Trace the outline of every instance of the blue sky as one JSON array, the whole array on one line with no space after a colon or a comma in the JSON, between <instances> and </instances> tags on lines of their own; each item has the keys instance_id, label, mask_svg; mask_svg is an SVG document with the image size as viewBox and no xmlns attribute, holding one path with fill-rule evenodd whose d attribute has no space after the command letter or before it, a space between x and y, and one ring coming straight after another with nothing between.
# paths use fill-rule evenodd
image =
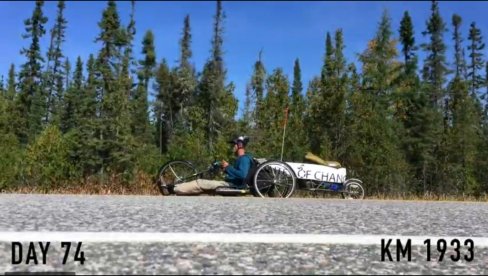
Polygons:
<instances>
[{"instance_id":1,"label":"blue sky","mask_svg":"<svg viewBox=\"0 0 488 276\"><path fill-rule=\"evenodd\" d=\"M226 15L224 40L225 64L228 72L226 80L235 82L236 88L235 94L239 101L240 113L243 105L245 86L251 75L253 65L262 49L264 62L268 73L278 67L282 68L292 81L294 58L300 58L304 88L312 77L320 73L324 52L325 36L327 31L332 33L339 28L343 29L346 48L345 52L348 62L357 62L357 54L364 50L368 41L374 36L378 22L384 9L388 9L396 37L403 12L408 10L413 19L417 44L424 42L428 39L422 36L430 11L430 1L290 1L286 2L272 1L222 2ZM216 5L214 1L169 1L163 2L137 1L135 17L137 32L134 42L136 57L140 57L142 37L147 29L154 31L157 59L166 58L172 66L176 64L179 51L178 41L181 35L184 16L189 13L191 20L193 61L197 69L201 70L204 63L209 56L213 17ZM66 40L62 50L73 62L78 55L85 61L90 53L96 53L101 46L93 42L99 31L97 24L106 5L106 1L67 1L65 15L68 21ZM26 59L19 54L20 48L29 46L29 41L22 39L21 34L25 32L23 20L31 16L35 3L29 2L0 1L0 75L6 75L10 63L14 63L17 69ZM452 36L451 19L453 12L463 17L462 34L467 39L469 25L473 20L481 28L484 39L488 33L486 15L488 8L488 2L450 1L440 3L440 10L449 30L445 37L446 44L452 49ZM46 28L51 29L56 13L56 1L45 2L44 12L49 18ZM127 24L130 11L130 1L118 1L117 6L123 23ZM41 41L44 54L48 45L49 36L46 34ZM452 61L452 55L449 51L448 58Z\"/></svg>"}]
</instances>

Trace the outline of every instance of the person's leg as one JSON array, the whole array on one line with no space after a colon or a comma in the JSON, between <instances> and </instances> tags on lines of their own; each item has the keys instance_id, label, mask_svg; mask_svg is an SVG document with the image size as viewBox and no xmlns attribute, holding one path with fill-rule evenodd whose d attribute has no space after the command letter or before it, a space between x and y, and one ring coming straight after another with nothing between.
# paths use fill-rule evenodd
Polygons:
<instances>
[{"instance_id":1,"label":"person's leg","mask_svg":"<svg viewBox=\"0 0 488 276\"><path fill-rule=\"evenodd\" d=\"M174 187L174 190L175 194L180 195L184 195L199 194L205 191L214 190L219 187L229 187L231 184L227 182L223 181L211 180L201 179L200 179L188 182L179 184Z\"/></svg>"},{"instance_id":2,"label":"person's leg","mask_svg":"<svg viewBox=\"0 0 488 276\"><path fill-rule=\"evenodd\" d=\"M213 180L199 179L197 180L198 184L202 190L206 190L206 191L210 190L214 190L218 188L219 187L228 187L232 184L224 181Z\"/></svg>"},{"instance_id":3,"label":"person's leg","mask_svg":"<svg viewBox=\"0 0 488 276\"><path fill-rule=\"evenodd\" d=\"M175 186L174 189L175 194L179 195L183 195L198 194L202 193L203 191L198 184L196 180L193 180L193 181L182 183Z\"/></svg>"}]
</instances>

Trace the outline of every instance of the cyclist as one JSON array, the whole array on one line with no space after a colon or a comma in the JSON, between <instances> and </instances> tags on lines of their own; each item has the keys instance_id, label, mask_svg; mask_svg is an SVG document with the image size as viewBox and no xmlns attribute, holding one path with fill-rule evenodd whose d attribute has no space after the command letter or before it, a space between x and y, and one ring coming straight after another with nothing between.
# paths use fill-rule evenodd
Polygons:
<instances>
[{"instance_id":1,"label":"cyclist","mask_svg":"<svg viewBox=\"0 0 488 276\"><path fill-rule=\"evenodd\" d=\"M237 158L234 165L235 166L229 165L227 161L223 160L222 159L221 166L226 175L224 181L201 179L194 180L176 185L174 189L175 194L180 195L190 195L199 194L207 191L214 190L221 187L245 188L246 185L244 181L252 165L252 157L246 154L246 148L249 138L245 136L240 136L228 142L233 146L233 151Z\"/></svg>"}]
</instances>

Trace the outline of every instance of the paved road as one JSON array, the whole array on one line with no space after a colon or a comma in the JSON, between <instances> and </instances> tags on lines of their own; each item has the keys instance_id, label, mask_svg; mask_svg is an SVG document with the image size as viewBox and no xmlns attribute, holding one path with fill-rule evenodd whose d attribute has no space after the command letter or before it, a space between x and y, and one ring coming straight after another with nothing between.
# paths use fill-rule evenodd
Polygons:
<instances>
[{"instance_id":1,"label":"paved road","mask_svg":"<svg viewBox=\"0 0 488 276\"><path fill-rule=\"evenodd\" d=\"M488 237L488 203L372 201L327 200L321 199L278 199L203 197L72 196L0 195L0 231L128 232L233 233L316 234L381 235L463 237ZM53 242L47 265L11 265L11 243L0 242L0 271L74 271L78 274L94 273L151 274L324 274L387 274L488 274L488 247L474 245L474 261L469 262L463 261L455 262L449 259L452 249L448 250L442 262L436 261L439 255L434 246L431 255L432 261L426 262L426 248L422 246L412 246L412 262L381 262L380 245L303 244L173 243L97 243L83 242L83 248L86 260L84 266L69 260L66 265L61 264L64 254L59 244ZM461 254L465 254L467 249L461 246ZM24 256L28 245L24 242Z\"/></svg>"}]
</instances>

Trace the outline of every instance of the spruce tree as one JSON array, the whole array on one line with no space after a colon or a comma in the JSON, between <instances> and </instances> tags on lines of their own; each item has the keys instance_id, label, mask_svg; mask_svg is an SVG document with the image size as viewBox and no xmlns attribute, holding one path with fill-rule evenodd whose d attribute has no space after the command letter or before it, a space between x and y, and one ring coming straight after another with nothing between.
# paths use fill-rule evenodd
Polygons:
<instances>
[{"instance_id":1,"label":"spruce tree","mask_svg":"<svg viewBox=\"0 0 488 276\"><path fill-rule=\"evenodd\" d=\"M265 119L264 123L268 126L263 131L264 140L258 141L261 145L260 149L261 149L260 155L266 156L270 156L270 158L280 158L282 141L283 130L285 119L285 110L290 104L290 99L289 95L290 87L288 79L281 68L276 68L266 81L266 86L267 94L263 102L262 114ZM286 154L290 154L289 150Z\"/></svg>"},{"instance_id":2,"label":"spruce tree","mask_svg":"<svg viewBox=\"0 0 488 276\"><path fill-rule=\"evenodd\" d=\"M151 139L150 134L150 127L148 113L148 94L149 82L153 75L153 70L156 64L156 59L154 45L154 37L152 31L147 31L143 39L142 55L144 55L144 59L139 61L140 67L138 74L139 83L134 97L133 123L133 135L140 141L146 143L150 143Z\"/></svg>"},{"instance_id":3,"label":"spruce tree","mask_svg":"<svg viewBox=\"0 0 488 276\"><path fill-rule=\"evenodd\" d=\"M4 83L4 78L3 74L0 78L0 95L5 98L6 98L6 91Z\"/></svg>"},{"instance_id":4,"label":"spruce tree","mask_svg":"<svg viewBox=\"0 0 488 276\"><path fill-rule=\"evenodd\" d=\"M8 76L6 91L6 97L9 101L13 102L15 99L17 94L17 90L16 78L15 68L14 64L11 64L9 71Z\"/></svg>"},{"instance_id":5,"label":"spruce tree","mask_svg":"<svg viewBox=\"0 0 488 276\"><path fill-rule=\"evenodd\" d=\"M488 62L486 62L485 71L485 84L486 88L485 93L483 96L483 98L485 102L484 109L484 113L485 119L488 119ZM487 123L488 125L488 120Z\"/></svg>"},{"instance_id":6,"label":"spruce tree","mask_svg":"<svg viewBox=\"0 0 488 276\"><path fill-rule=\"evenodd\" d=\"M455 59L455 77L462 77L463 75L463 68L465 65L465 63L463 55L463 48L462 44L463 40L461 36L460 29L460 27L462 23L462 19L459 15L455 14L454 14L452 18L452 24L454 29L453 36L454 43Z\"/></svg>"},{"instance_id":7,"label":"spruce tree","mask_svg":"<svg viewBox=\"0 0 488 276\"><path fill-rule=\"evenodd\" d=\"M480 88L485 86L485 84L481 72L486 62L483 59L483 52L485 45L482 40L481 30L476 27L476 23L472 22L470 26L469 34L468 38L469 40L469 44L468 46L470 62L468 68L468 76L470 80L470 91L472 96L477 97L477 93Z\"/></svg>"},{"instance_id":8,"label":"spruce tree","mask_svg":"<svg viewBox=\"0 0 488 276\"><path fill-rule=\"evenodd\" d=\"M80 97L79 118L79 127L78 125L76 136L79 145L73 149L75 157L79 160L79 164L83 176L87 177L96 173L102 165L102 161L100 157L99 153L103 148L99 141L100 122L97 116L100 109L100 104L97 98L97 85L98 87L96 76L96 62L93 54L90 54L89 58L86 64L87 72L87 77L82 89L82 93Z\"/></svg>"},{"instance_id":9,"label":"spruce tree","mask_svg":"<svg viewBox=\"0 0 488 276\"><path fill-rule=\"evenodd\" d=\"M130 129L130 122L128 89L128 81L130 81L128 74L128 63L127 59L128 55L126 51L124 56L122 51L124 47L130 47L130 38L132 36L121 27L120 20L115 1L109 1L107 8L103 11L102 20L99 22L100 32L95 41L103 43L97 59L97 75L100 77L98 90L101 92L100 129L99 136L101 147L101 156L105 163L99 171L103 174L107 166L112 173L122 173L126 176L131 176L133 161L132 157L133 142Z\"/></svg>"},{"instance_id":10,"label":"spruce tree","mask_svg":"<svg viewBox=\"0 0 488 276\"><path fill-rule=\"evenodd\" d=\"M264 127L262 123L261 116L260 117L261 112L261 108L264 96L265 96L265 83L267 75L265 67L262 58L262 52L260 52L257 60L254 65L253 69L253 73L250 82L251 82L251 86L254 102L254 113L253 117L256 123L256 127L258 130Z\"/></svg>"},{"instance_id":11,"label":"spruce tree","mask_svg":"<svg viewBox=\"0 0 488 276\"><path fill-rule=\"evenodd\" d=\"M439 107L442 105L438 102L443 98L444 94L443 86L446 80L446 76L448 72L448 69L445 56L446 46L443 40L443 35L445 31L447 31L445 24L440 14L437 0L433 0L431 7L431 15L427 23L427 30L422 33L429 36L429 42L422 44L422 48L426 51L427 55L424 61L423 76L425 82L432 88L428 89L431 91L429 96L434 107Z\"/></svg>"},{"instance_id":12,"label":"spruce tree","mask_svg":"<svg viewBox=\"0 0 488 276\"><path fill-rule=\"evenodd\" d=\"M424 66L422 72L423 77L422 90L428 96L430 103L430 108L425 108L425 116L423 117L426 121L422 123L425 129L424 142L428 143L422 159L423 166L421 179L423 190L436 191L442 186L442 165L446 163L445 159L446 145L446 135L449 125L449 103L445 93L444 84L449 71L445 57L446 46L443 40L443 35L447 30L444 22L440 14L437 1L432 1L431 10L431 15L427 23L427 30L422 33L429 36L429 42L421 45L427 55L424 61Z\"/></svg>"},{"instance_id":13,"label":"spruce tree","mask_svg":"<svg viewBox=\"0 0 488 276\"><path fill-rule=\"evenodd\" d=\"M309 149L316 154L320 152L320 144L321 146L320 133L321 127L316 123L319 117L319 111L321 100L322 77L316 76L309 81L306 94L306 99L305 118L304 126L307 131L307 136L309 143Z\"/></svg>"},{"instance_id":14,"label":"spruce tree","mask_svg":"<svg viewBox=\"0 0 488 276\"><path fill-rule=\"evenodd\" d=\"M253 108L252 104L253 100L252 90L250 82L246 83L245 93L245 97L242 117L238 120L239 128L239 132L242 133L251 133L253 125L252 118L253 120Z\"/></svg>"},{"instance_id":15,"label":"spruce tree","mask_svg":"<svg viewBox=\"0 0 488 276\"><path fill-rule=\"evenodd\" d=\"M156 124L155 142L160 149L160 153L167 153L168 147L169 133L170 135L173 123L172 114L171 88L171 73L169 68L165 59L163 59L159 64L155 76L155 80L156 100L154 108L157 126Z\"/></svg>"},{"instance_id":16,"label":"spruce tree","mask_svg":"<svg viewBox=\"0 0 488 276\"><path fill-rule=\"evenodd\" d=\"M462 80L460 77L455 77L448 87L452 96L452 102L451 106L452 114L452 124L447 141L446 154L448 162L443 166L444 170L444 179L441 192L450 192L454 191L472 194L479 192L479 184L476 180L475 176L477 151L480 145L480 137L478 131L480 123L480 119L476 107L478 100L469 95L467 82Z\"/></svg>"},{"instance_id":17,"label":"spruce tree","mask_svg":"<svg viewBox=\"0 0 488 276\"><path fill-rule=\"evenodd\" d=\"M311 150L324 158L333 159L337 159L341 157L344 151L342 140L343 140L345 119L344 115L346 88L347 84L346 61L343 53L344 47L343 36L342 29L337 29L334 36L335 44L328 32L326 36L325 51L325 56L321 74L321 85L320 92L310 103L314 112L309 113L311 117L307 118L310 120L311 134Z\"/></svg>"},{"instance_id":18,"label":"spruce tree","mask_svg":"<svg viewBox=\"0 0 488 276\"><path fill-rule=\"evenodd\" d=\"M191 44L191 40L192 36L191 33L190 16L186 15L184 20L184 24L182 37L180 41L180 67L183 68L189 68L191 67L190 60L192 56Z\"/></svg>"},{"instance_id":19,"label":"spruce tree","mask_svg":"<svg viewBox=\"0 0 488 276\"><path fill-rule=\"evenodd\" d=\"M345 47L343 39L343 33L341 28L335 31L335 52L334 58L335 78L334 85L332 86L335 91L334 100L336 106L335 107L332 119L336 122L332 130L333 131L331 138L333 149L333 157L340 160L345 152L344 146L342 141L345 135L345 116L344 114L345 110L347 83L347 75L346 60L343 53Z\"/></svg>"},{"instance_id":20,"label":"spruce tree","mask_svg":"<svg viewBox=\"0 0 488 276\"><path fill-rule=\"evenodd\" d=\"M348 149L356 154L358 160L353 169L361 173L371 186L371 190L380 193L396 193L405 191L406 165L400 147L396 121L392 117L390 98L396 88L396 82L399 66L395 59L398 55L396 45L391 28L391 19L386 10L382 16L376 35L360 58L363 65L363 93L359 94L354 103L354 116L358 116L348 133L357 139L352 143L354 150Z\"/></svg>"},{"instance_id":21,"label":"spruce tree","mask_svg":"<svg viewBox=\"0 0 488 276\"><path fill-rule=\"evenodd\" d=\"M289 124L287 127L288 130L286 152L285 156L290 160L298 162L302 160L306 150L308 147L307 135L303 126L304 122L305 102L302 93L303 90L301 72L299 60L297 57L294 64L294 71L290 106L289 109Z\"/></svg>"},{"instance_id":22,"label":"spruce tree","mask_svg":"<svg viewBox=\"0 0 488 276\"><path fill-rule=\"evenodd\" d=\"M19 113L18 104L17 100L18 100L17 88L15 68L14 64L11 64L8 74L7 85L4 89L4 99L5 117L7 124L5 124L4 129L7 132L13 135L19 132L19 128L22 119Z\"/></svg>"},{"instance_id":23,"label":"spruce tree","mask_svg":"<svg viewBox=\"0 0 488 276\"><path fill-rule=\"evenodd\" d=\"M58 100L62 98L63 90L63 68L62 59L64 56L61 49L62 48L62 44L65 40L65 32L67 21L64 17L65 1L59 1L57 7L57 15L55 23L51 31L51 43L47 53L47 62L44 85L47 96L47 103L45 117L45 122L47 123L51 121L53 116L59 115L59 111L56 107L62 107Z\"/></svg>"},{"instance_id":24,"label":"spruce tree","mask_svg":"<svg viewBox=\"0 0 488 276\"><path fill-rule=\"evenodd\" d=\"M48 19L44 15L42 9L44 5L44 1L35 1L35 8L31 17L24 21L26 34L22 35L24 39L30 39L31 42L29 48L23 48L20 53L26 56L27 61L21 67L19 74L19 81L20 95L17 106L19 115L21 116L17 133L21 143L25 144L31 140L37 134L41 131L42 125L42 118L44 114L45 106L45 96L41 88L42 68L42 63L44 60L41 54L40 40L46 32L44 26Z\"/></svg>"},{"instance_id":25,"label":"spruce tree","mask_svg":"<svg viewBox=\"0 0 488 276\"><path fill-rule=\"evenodd\" d=\"M321 86L318 93L309 100L311 111L307 114L309 114L308 120L310 124L310 135L311 151L323 157L321 158L333 159L331 140L332 131L328 130L328 128L333 121L327 117L331 115L331 107L336 103L333 103L335 94L334 88L336 79L335 54L334 44L330 34L327 31L325 45L325 51L321 74Z\"/></svg>"},{"instance_id":26,"label":"spruce tree","mask_svg":"<svg viewBox=\"0 0 488 276\"><path fill-rule=\"evenodd\" d=\"M194 119L189 116L195 112L194 106L195 102L197 80L195 70L190 60L192 56L191 43L192 38L191 33L190 18L188 14L184 20L182 36L179 42L180 48L179 66L175 70L173 74L174 75L172 87L172 99L174 103L174 120L176 129L181 135L181 132L189 132Z\"/></svg>"},{"instance_id":27,"label":"spruce tree","mask_svg":"<svg viewBox=\"0 0 488 276\"><path fill-rule=\"evenodd\" d=\"M70 59L66 57L64 64L64 76L63 80L65 88L66 87L70 87L71 83L71 78L70 80L71 72L71 64L69 60Z\"/></svg>"},{"instance_id":28,"label":"spruce tree","mask_svg":"<svg viewBox=\"0 0 488 276\"><path fill-rule=\"evenodd\" d=\"M232 91L232 86L225 86L226 72L223 59L223 24L225 17L222 7L221 1L217 1L217 7L213 30L211 57L206 63L204 67L198 89L199 91L198 99L206 117L204 128L206 134L207 144L207 150L212 154L218 154L217 144L219 143L222 147L227 148L225 144L226 136L225 130L229 130L231 124L235 113L235 100Z\"/></svg>"},{"instance_id":29,"label":"spruce tree","mask_svg":"<svg viewBox=\"0 0 488 276\"><path fill-rule=\"evenodd\" d=\"M65 96L64 96L60 122L61 124L61 131L65 133L69 131L78 127L80 123L80 108L82 105L83 81L83 64L81 59L82 58L78 56L73 74L73 81L70 87L68 87Z\"/></svg>"},{"instance_id":30,"label":"spruce tree","mask_svg":"<svg viewBox=\"0 0 488 276\"><path fill-rule=\"evenodd\" d=\"M326 48L325 52L324 63L322 69L322 73L321 77L322 83L325 87L327 80L327 79L331 78L334 73L334 52L333 43L329 32L327 32L326 39Z\"/></svg>"},{"instance_id":31,"label":"spruce tree","mask_svg":"<svg viewBox=\"0 0 488 276\"><path fill-rule=\"evenodd\" d=\"M400 25L399 33L400 37L400 41L402 45L402 52L404 57L405 71L406 75L415 74L416 69L416 58L415 49L416 51L414 31L412 20L408 12L409 11L405 11L402 19Z\"/></svg>"}]
</instances>

